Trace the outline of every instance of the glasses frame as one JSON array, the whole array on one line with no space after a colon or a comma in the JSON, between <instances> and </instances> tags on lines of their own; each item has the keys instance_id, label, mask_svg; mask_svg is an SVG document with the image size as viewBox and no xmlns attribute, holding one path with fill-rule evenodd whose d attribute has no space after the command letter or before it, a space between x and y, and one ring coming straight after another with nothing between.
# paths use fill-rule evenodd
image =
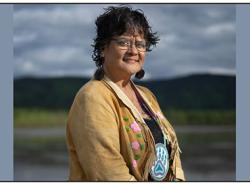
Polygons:
<instances>
[{"instance_id":1,"label":"glasses frame","mask_svg":"<svg viewBox=\"0 0 250 185\"><path fill-rule=\"evenodd\" d=\"M144 42L144 41L134 41L130 39L120 38L113 38L110 40L114 41L121 50L127 50L133 46L134 45L138 52L146 52L147 50L147 44L145 40L145 47L144 49L143 47L143 50L139 48L138 47L136 43L140 42ZM129 45L125 46L123 46L121 45L121 41L129 41Z\"/></svg>"}]
</instances>

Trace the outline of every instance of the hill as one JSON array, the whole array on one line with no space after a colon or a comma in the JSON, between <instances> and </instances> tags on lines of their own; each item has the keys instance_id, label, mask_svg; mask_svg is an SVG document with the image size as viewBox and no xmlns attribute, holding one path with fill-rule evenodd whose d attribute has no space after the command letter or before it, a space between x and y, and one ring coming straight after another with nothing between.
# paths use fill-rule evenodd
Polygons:
<instances>
[{"instance_id":1,"label":"hill","mask_svg":"<svg viewBox=\"0 0 250 185\"><path fill-rule=\"evenodd\" d=\"M201 75L194 75L172 79L164 80L159 80L140 82L135 83L148 87L156 96L163 110L170 108L175 109L228 109L235 109L236 101L236 77L234 76L208 75L205 74ZM20 107L58 109L69 109L76 93L89 79L85 78L66 77L60 78L37 78L28 77L20 79L14 79L14 107Z\"/></svg>"}]
</instances>

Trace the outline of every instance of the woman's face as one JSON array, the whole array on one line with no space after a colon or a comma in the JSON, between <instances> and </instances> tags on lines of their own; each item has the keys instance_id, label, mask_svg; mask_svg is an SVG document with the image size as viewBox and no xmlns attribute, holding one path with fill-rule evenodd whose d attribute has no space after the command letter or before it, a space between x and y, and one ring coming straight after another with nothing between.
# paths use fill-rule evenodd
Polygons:
<instances>
[{"instance_id":1,"label":"woman's face","mask_svg":"<svg viewBox=\"0 0 250 185\"><path fill-rule=\"evenodd\" d=\"M112 38L109 44L105 46L103 53L104 55L104 65L103 63L105 73L114 77L114 76L118 78L127 78L141 70L142 67L144 63L145 54L145 50L144 46L146 45L145 40L142 35L136 34L124 34L119 36Z\"/></svg>"}]
</instances>

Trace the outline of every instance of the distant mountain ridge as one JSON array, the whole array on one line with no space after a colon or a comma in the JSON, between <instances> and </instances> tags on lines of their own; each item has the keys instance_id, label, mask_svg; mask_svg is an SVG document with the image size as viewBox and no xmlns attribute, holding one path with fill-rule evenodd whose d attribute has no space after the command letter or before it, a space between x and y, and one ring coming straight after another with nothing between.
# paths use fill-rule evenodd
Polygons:
<instances>
[{"instance_id":1,"label":"distant mountain ridge","mask_svg":"<svg viewBox=\"0 0 250 185\"><path fill-rule=\"evenodd\" d=\"M136 84L148 87L153 92L157 98L161 107L163 110L171 108L176 109L235 109L236 101L236 76L231 76L201 74L199 75L193 75L166 80L136 81ZM14 79L14 107L28 107L56 109L69 109L77 92L90 78L69 77L51 78L37 78L27 77L27 78Z\"/></svg>"}]
</instances>

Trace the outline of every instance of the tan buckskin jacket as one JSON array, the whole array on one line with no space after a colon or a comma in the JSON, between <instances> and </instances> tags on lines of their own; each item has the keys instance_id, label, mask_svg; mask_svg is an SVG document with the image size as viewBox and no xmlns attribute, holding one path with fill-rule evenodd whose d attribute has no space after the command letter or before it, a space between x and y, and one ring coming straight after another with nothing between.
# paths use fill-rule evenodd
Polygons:
<instances>
[{"instance_id":1,"label":"tan buckskin jacket","mask_svg":"<svg viewBox=\"0 0 250 185\"><path fill-rule=\"evenodd\" d=\"M69 154L70 172L69 179L71 181L147 181L150 170L156 157L155 150L155 145L153 136L140 114L133 104L121 90L118 86L106 77L100 81L92 79L81 88L77 94L70 110L67 125L67 143ZM180 158L180 150L174 130L163 114L154 95L147 88L133 84L150 107L153 112L157 115L164 129L167 138L170 142L172 149L170 157L172 162L170 169L165 181L178 180L185 180L184 174L182 168ZM133 143L137 143L136 147L133 147Z\"/></svg>"}]
</instances>

